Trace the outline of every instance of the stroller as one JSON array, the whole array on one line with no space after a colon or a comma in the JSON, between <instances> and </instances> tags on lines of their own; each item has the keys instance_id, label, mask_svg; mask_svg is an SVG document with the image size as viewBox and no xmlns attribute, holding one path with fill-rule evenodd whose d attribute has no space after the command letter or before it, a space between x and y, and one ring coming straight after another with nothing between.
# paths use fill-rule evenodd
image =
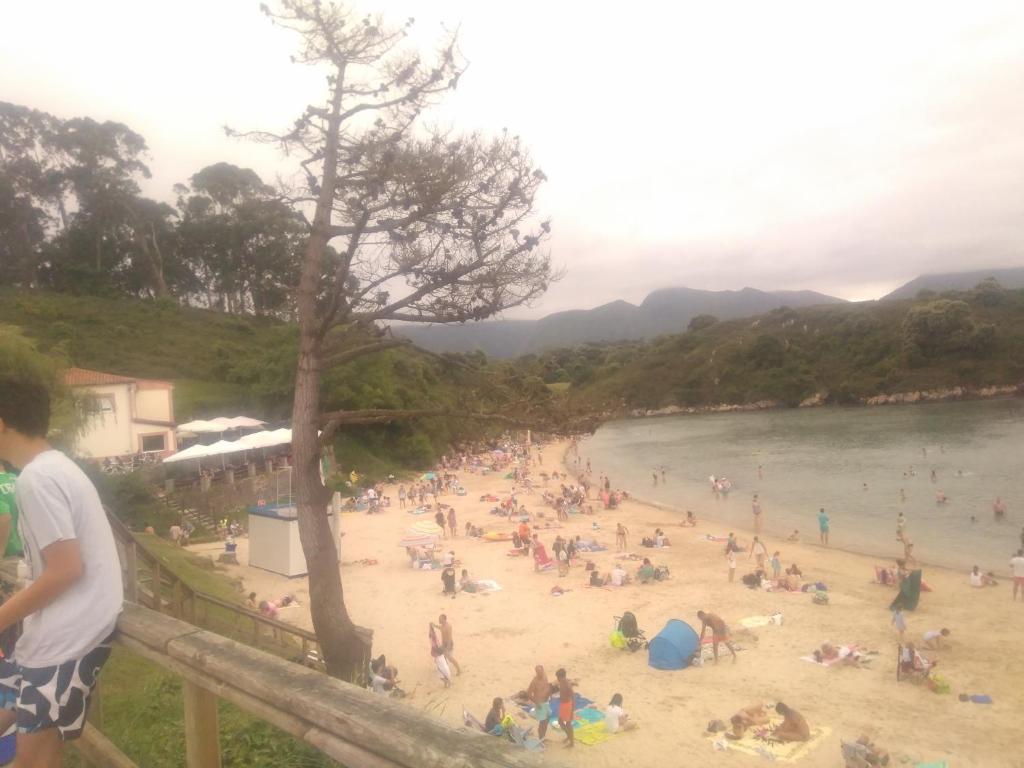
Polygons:
<instances>
[{"instance_id":1,"label":"stroller","mask_svg":"<svg viewBox=\"0 0 1024 768\"><path fill-rule=\"evenodd\" d=\"M648 648L648 641L645 636L644 631L639 628L636 617L632 612L627 611L620 617L615 615L616 628L625 640L627 648L632 652Z\"/></svg>"}]
</instances>

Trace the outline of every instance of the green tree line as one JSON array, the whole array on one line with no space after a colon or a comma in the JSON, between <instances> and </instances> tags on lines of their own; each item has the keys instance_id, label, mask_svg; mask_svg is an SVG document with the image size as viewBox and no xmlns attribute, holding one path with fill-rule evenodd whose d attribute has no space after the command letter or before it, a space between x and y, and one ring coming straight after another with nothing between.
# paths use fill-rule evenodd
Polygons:
<instances>
[{"instance_id":1,"label":"green tree line","mask_svg":"<svg viewBox=\"0 0 1024 768\"><path fill-rule=\"evenodd\" d=\"M76 293L172 299L186 305L211 308L231 313L289 317L305 227L303 215L251 170L222 162L202 168L172 189L174 205L143 196L139 182L151 177L146 139L124 124L85 117L62 118L25 106L0 101L0 285L47 289Z\"/></svg>"}]
</instances>

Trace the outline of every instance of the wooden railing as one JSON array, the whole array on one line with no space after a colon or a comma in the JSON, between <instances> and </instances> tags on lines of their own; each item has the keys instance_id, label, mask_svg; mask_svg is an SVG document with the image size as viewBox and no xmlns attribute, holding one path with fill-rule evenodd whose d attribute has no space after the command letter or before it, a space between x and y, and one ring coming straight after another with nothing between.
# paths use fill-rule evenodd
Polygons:
<instances>
[{"instance_id":1,"label":"wooden railing","mask_svg":"<svg viewBox=\"0 0 1024 768\"><path fill-rule=\"evenodd\" d=\"M524 768L541 765L539 756L481 732L450 726L407 705L311 669L128 600L118 621L115 643L183 679L185 762L186 768L221 768L218 704L219 698L303 741L348 768ZM102 733L102 712L97 695L85 730L72 745L86 761L97 768L140 768ZM225 608L224 602L192 592L191 609L187 600L164 600L165 575L157 570L151 583L158 586L151 602L189 615L206 600ZM129 552L138 560L147 558L143 548L127 546L122 552L124 569L130 571ZM0 576L16 582L16 563L7 560L0 565ZM131 588L126 581L126 592L143 593L138 582ZM545 759L545 768L559 768L560 762ZM123 537L123 525L117 540L130 545Z\"/></svg>"},{"instance_id":2,"label":"wooden railing","mask_svg":"<svg viewBox=\"0 0 1024 768\"><path fill-rule=\"evenodd\" d=\"M273 655L135 604L126 603L118 624L116 643L182 678L184 689L186 764L189 768L220 768L220 755L217 699L223 699L318 749L325 755L351 768L521 768L540 765L537 756L515 747L509 742L463 728L454 728L397 701L334 679L318 671L300 667ZM97 766L138 767L91 724L75 744L85 758Z\"/></svg>"},{"instance_id":3,"label":"wooden railing","mask_svg":"<svg viewBox=\"0 0 1024 768\"><path fill-rule=\"evenodd\" d=\"M309 666L322 667L319 643L313 632L268 617L242 606L193 589L140 543L135 536L114 514L108 514L121 557L126 599L207 629L220 633Z\"/></svg>"}]
</instances>

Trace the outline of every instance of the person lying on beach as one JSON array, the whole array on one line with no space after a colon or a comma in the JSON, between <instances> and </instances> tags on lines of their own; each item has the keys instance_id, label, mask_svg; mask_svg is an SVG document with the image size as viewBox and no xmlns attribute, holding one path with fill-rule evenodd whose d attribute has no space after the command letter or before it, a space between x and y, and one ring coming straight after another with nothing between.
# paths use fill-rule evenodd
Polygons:
<instances>
[{"instance_id":1,"label":"person lying on beach","mask_svg":"<svg viewBox=\"0 0 1024 768\"><path fill-rule=\"evenodd\" d=\"M643 563L638 570L637 577L640 583L647 583L655 579L655 569L654 567L648 558L644 558Z\"/></svg>"},{"instance_id":2,"label":"person lying on beach","mask_svg":"<svg viewBox=\"0 0 1024 768\"><path fill-rule=\"evenodd\" d=\"M816 649L812 654L814 659L819 663L834 662L846 666L859 666L861 659L861 654L856 650L848 646L837 647L827 642L821 645L820 649Z\"/></svg>"},{"instance_id":3,"label":"person lying on beach","mask_svg":"<svg viewBox=\"0 0 1024 768\"><path fill-rule=\"evenodd\" d=\"M862 735L854 742L842 742L841 747L844 760L844 768L874 768L878 766L888 766L890 762L890 756L888 752L874 744L866 735Z\"/></svg>"},{"instance_id":4,"label":"person lying on beach","mask_svg":"<svg viewBox=\"0 0 1024 768\"><path fill-rule=\"evenodd\" d=\"M810 738L810 730L807 721L800 713L779 701L775 708L777 713L783 716L784 720L773 730L772 735L774 739L785 742L806 741Z\"/></svg>"},{"instance_id":5,"label":"person lying on beach","mask_svg":"<svg viewBox=\"0 0 1024 768\"><path fill-rule=\"evenodd\" d=\"M750 705L741 709L729 719L732 727L732 731L725 734L726 738L734 740L742 739L747 729L752 726L759 725L766 725L769 721L769 715L763 704L759 703Z\"/></svg>"},{"instance_id":6,"label":"person lying on beach","mask_svg":"<svg viewBox=\"0 0 1024 768\"><path fill-rule=\"evenodd\" d=\"M950 635L950 631L947 627L940 630L931 630L924 633L923 638L925 648L936 650L941 649L943 639Z\"/></svg>"},{"instance_id":7,"label":"person lying on beach","mask_svg":"<svg viewBox=\"0 0 1024 768\"><path fill-rule=\"evenodd\" d=\"M492 735L502 735L502 731L499 727L505 718L505 711L502 697L495 697L492 702L492 706L487 715L485 720L484 727L485 732Z\"/></svg>"},{"instance_id":8,"label":"person lying on beach","mask_svg":"<svg viewBox=\"0 0 1024 768\"><path fill-rule=\"evenodd\" d=\"M702 626L700 634L700 641L702 641L709 626L712 630L712 639L714 662L718 664L718 647L719 643L724 643L731 653L735 664L737 658L735 650L731 642L729 630L723 619L716 615L702 611L698 611L697 616L702 622Z\"/></svg>"}]
</instances>

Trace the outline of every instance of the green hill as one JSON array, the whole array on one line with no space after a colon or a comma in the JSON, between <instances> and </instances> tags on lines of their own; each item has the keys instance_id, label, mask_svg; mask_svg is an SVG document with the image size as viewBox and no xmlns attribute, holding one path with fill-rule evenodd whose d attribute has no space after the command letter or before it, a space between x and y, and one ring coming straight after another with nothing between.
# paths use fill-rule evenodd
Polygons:
<instances>
[{"instance_id":1,"label":"green hill","mask_svg":"<svg viewBox=\"0 0 1024 768\"><path fill-rule=\"evenodd\" d=\"M84 296L0 288L0 325L14 325L44 353L61 357L66 364L124 375L172 380L175 384L175 415L179 422L218 415L250 414L277 421L290 418L297 335L294 326L283 322L182 307L173 302ZM325 409L435 409L500 411L506 402L551 398L541 381L522 376L507 364L488 366L481 356L436 356L411 348L392 349L324 372L323 397ZM373 476L399 467L426 465L458 439L479 434L480 424L462 420L434 418L399 424L345 429L335 447L339 462Z\"/></svg>"},{"instance_id":2,"label":"green hill","mask_svg":"<svg viewBox=\"0 0 1024 768\"><path fill-rule=\"evenodd\" d=\"M828 403L855 403L876 395L959 386L1014 385L1024 381L1024 290L1005 291L995 283L983 283L971 291L918 300L899 300L775 310L759 317L723 322L705 317L685 334L664 336L648 343L591 345L524 358L523 364L546 382L570 382L569 399L578 405L621 414L625 410L722 404L748 404L769 399L793 406L819 393Z\"/></svg>"}]
</instances>

